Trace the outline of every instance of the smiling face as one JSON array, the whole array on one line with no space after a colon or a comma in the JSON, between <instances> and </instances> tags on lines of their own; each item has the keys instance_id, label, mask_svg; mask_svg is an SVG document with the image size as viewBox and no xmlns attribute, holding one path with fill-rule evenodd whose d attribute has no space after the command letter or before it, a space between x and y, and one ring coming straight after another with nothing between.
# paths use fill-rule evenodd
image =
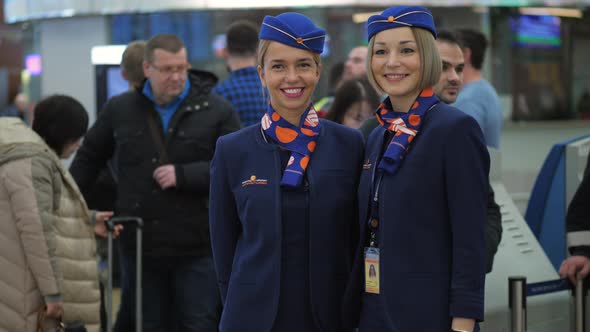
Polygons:
<instances>
[{"instance_id":1,"label":"smiling face","mask_svg":"<svg viewBox=\"0 0 590 332\"><path fill-rule=\"evenodd\" d=\"M448 104L455 102L457 98L460 88L462 87L463 81L464 57L461 48L456 44L445 42L437 41L437 45L442 62L442 72L439 81L434 87L435 94L444 102Z\"/></svg>"},{"instance_id":2,"label":"smiling face","mask_svg":"<svg viewBox=\"0 0 590 332\"><path fill-rule=\"evenodd\" d=\"M374 79L380 89L389 96L394 107L397 105L411 105L418 94L420 89L418 85L421 79L420 62L420 56L415 37L411 29L407 27L388 29L380 32L375 35L370 66ZM398 111L406 111L409 109L395 109Z\"/></svg>"},{"instance_id":3,"label":"smiling face","mask_svg":"<svg viewBox=\"0 0 590 332\"><path fill-rule=\"evenodd\" d=\"M269 91L271 104L276 112L288 121L292 123L291 119L296 120L298 126L299 119L310 103L313 92L319 80L320 74L320 65L316 62L316 58L312 52L271 41L263 54L262 63L258 67L258 72L262 83Z\"/></svg>"}]
</instances>

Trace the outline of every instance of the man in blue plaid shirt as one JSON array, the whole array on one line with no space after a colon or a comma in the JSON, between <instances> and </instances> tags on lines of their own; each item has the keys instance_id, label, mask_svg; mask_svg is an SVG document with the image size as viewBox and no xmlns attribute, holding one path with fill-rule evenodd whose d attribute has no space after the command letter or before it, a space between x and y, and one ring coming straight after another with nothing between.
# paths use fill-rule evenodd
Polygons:
<instances>
[{"instance_id":1,"label":"man in blue plaid shirt","mask_svg":"<svg viewBox=\"0 0 590 332\"><path fill-rule=\"evenodd\" d=\"M230 77L216 86L213 91L229 100L235 110L239 115L242 125L245 127L259 122L266 109L265 99L262 86L257 71L256 64L257 60L256 56L258 41L258 27L249 21L238 21L230 25L226 33L227 47L226 61L231 72Z\"/></svg>"}]
</instances>

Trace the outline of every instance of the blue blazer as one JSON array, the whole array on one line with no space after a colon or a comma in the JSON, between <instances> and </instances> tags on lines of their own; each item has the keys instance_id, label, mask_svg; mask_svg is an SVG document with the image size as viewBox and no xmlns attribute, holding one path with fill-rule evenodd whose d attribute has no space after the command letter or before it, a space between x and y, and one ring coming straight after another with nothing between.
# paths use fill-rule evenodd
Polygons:
<instances>
[{"instance_id":1,"label":"blue blazer","mask_svg":"<svg viewBox=\"0 0 590 332\"><path fill-rule=\"evenodd\" d=\"M210 209L210 232L217 277L224 307L220 324L220 332L269 332L276 316L279 296L281 267L281 164L278 146L266 140L259 125L254 125L220 138L217 143L216 150L211 166ZM342 328L341 306L344 292L351 270L358 234L357 190L363 155L363 141L359 132L328 121L320 120L322 125L317 144L306 171L309 184L310 205L309 210L309 263L312 312L317 324L325 331L334 331Z\"/></svg>"},{"instance_id":2,"label":"blue blazer","mask_svg":"<svg viewBox=\"0 0 590 332\"><path fill-rule=\"evenodd\" d=\"M421 331L436 332L449 330L452 317L465 317L483 321L484 307L485 249L484 233L488 188L489 157L481 130L473 118L458 110L441 102L426 114L421 130L413 141L403 163L395 174L383 176L379 192L380 243L381 291L388 316L400 332ZM368 229L370 186L383 144L385 128L379 127L372 132L367 142L365 162L359 187L360 242L357 251L351 281L348 288L344 308L350 324L358 324L362 293L364 289L363 249L366 244Z\"/></svg>"}]
</instances>

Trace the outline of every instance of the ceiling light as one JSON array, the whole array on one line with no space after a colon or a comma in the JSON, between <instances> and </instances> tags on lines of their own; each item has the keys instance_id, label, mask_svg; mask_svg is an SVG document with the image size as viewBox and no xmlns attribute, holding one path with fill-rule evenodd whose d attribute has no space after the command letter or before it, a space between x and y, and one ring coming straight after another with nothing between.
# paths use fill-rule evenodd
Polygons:
<instances>
[{"instance_id":1,"label":"ceiling light","mask_svg":"<svg viewBox=\"0 0 590 332\"><path fill-rule=\"evenodd\" d=\"M531 15L540 16L544 15L553 16L565 17L582 18L583 16L582 11L577 9L565 8L543 7L523 7L519 9L519 13L523 15Z\"/></svg>"},{"instance_id":2,"label":"ceiling light","mask_svg":"<svg viewBox=\"0 0 590 332\"><path fill-rule=\"evenodd\" d=\"M352 18L354 23L363 23L367 22L368 18L373 15L377 15L382 13L380 12L365 12L363 13L359 13L355 14L354 13Z\"/></svg>"}]
</instances>

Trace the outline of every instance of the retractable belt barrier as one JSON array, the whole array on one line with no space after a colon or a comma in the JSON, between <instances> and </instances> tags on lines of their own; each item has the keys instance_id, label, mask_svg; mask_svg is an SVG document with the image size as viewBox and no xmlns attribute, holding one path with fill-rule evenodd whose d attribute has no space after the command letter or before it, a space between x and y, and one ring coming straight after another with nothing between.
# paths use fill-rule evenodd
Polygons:
<instances>
[{"instance_id":1,"label":"retractable belt barrier","mask_svg":"<svg viewBox=\"0 0 590 332\"><path fill-rule=\"evenodd\" d=\"M526 309L527 297L551 293L566 290L572 290L572 294L575 299L574 305L575 309L575 317L574 332L586 332L585 315L587 288L585 288L584 280L578 279L575 288L568 279L559 279L540 282L527 284L526 277L518 276L508 277L509 287L509 305L511 316L510 322L512 332L525 332L527 327L527 318Z\"/></svg>"}]
</instances>

